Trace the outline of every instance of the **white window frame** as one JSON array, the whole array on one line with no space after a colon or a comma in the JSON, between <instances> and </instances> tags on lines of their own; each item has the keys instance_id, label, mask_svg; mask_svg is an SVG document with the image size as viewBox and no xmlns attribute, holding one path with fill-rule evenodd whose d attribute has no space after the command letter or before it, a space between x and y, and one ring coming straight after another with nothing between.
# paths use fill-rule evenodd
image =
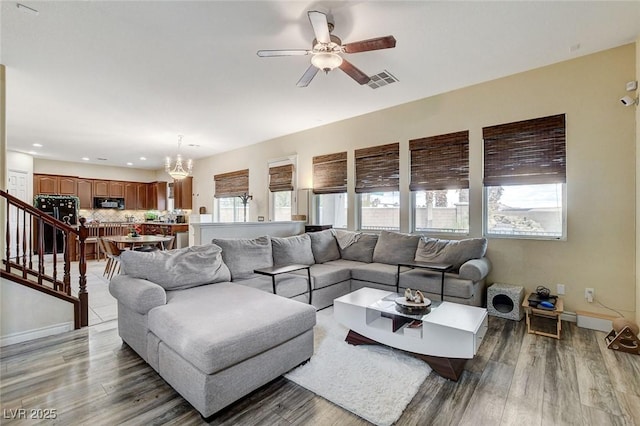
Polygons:
<instances>
[{"instance_id":1,"label":"white window frame","mask_svg":"<svg viewBox=\"0 0 640 426\"><path fill-rule=\"evenodd\" d=\"M269 221L275 221L275 193L268 190L269 174L269 169L272 167L276 167L291 164L293 165L293 175L292 179L293 183L293 189L291 192L291 215L295 215L297 211L297 175L298 177L297 168L297 154L270 160L268 162L266 182L267 182L268 199L269 209Z\"/></svg>"},{"instance_id":2,"label":"white window frame","mask_svg":"<svg viewBox=\"0 0 640 426\"><path fill-rule=\"evenodd\" d=\"M356 203L357 215L358 231L369 232L379 232L384 229L363 229L362 212L362 196L367 193L356 193ZM397 192L399 201L398 208L398 219L399 221L398 228L388 229L389 231L396 232L400 232L401 228L400 220L401 220L402 195L401 191L375 191L378 192Z\"/></svg>"},{"instance_id":3,"label":"white window frame","mask_svg":"<svg viewBox=\"0 0 640 426\"><path fill-rule=\"evenodd\" d=\"M567 241L567 196L566 183L557 183L561 185L562 192L561 196L562 204L562 236L556 236L533 235L511 234L504 234L490 233L488 229L488 195L487 186L483 186L483 236L487 238L498 239L518 239L535 240L558 241ZM515 185L499 185L504 187L509 186L517 186Z\"/></svg>"},{"instance_id":4,"label":"white window frame","mask_svg":"<svg viewBox=\"0 0 640 426\"><path fill-rule=\"evenodd\" d=\"M214 198L214 222L219 223L243 223L243 207L241 203L237 207L236 200L240 203L240 199L237 197L224 197L220 198ZM234 199L234 209L239 209L234 211L234 216L238 213L238 220L234 220L233 222L221 222L220 217L220 199L226 199L230 198ZM250 202L247 206L247 220L249 219L250 209Z\"/></svg>"},{"instance_id":5,"label":"white window frame","mask_svg":"<svg viewBox=\"0 0 640 426\"><path fill-rule=\"evenodd\" d=\"M348 204L349 199L347 191L343 193L339 193L317 194L313 194L314 198L314 218L313 222L317 225L326 225L326 223L321 223L319 217L320 219L320 197L326 195L330 195L334 196L339 195L343 195L347 204L346 221L345 227L339 227L332 223L334 229L348 229L348 221L349 211ZM334 218L335 216L335 210L334 212Z\"/></svg>"},{"instance_id":6,"label":"white window frame","mask_svg":"<svg viewBox=\"0 0 640 426\"><path fill-rule=\"evenodd\" d=\"M410 216L411 224L411 232L417 234L422 234L435 237L470 236L470 231L471 225L470 208L471 204L469 200L469 211L469 223L468 227L466 231L453 231L449 232L441 230L417 230L416 207L416 193L422 191L410 191L411 195L410 201L411 205L411 212ZM466 189L469 191L469 199L471 198L471 193L470 189Z\"/></svg>"}]
</instances>

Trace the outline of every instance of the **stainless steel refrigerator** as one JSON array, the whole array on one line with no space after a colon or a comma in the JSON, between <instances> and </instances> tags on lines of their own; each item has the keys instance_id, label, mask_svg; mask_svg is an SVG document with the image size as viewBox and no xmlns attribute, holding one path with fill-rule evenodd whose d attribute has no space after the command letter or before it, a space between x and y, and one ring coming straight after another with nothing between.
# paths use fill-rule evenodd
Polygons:
<instances>
[{"instance_id":1,"label":"stainless steel refrigerator","mask_svg":"<svg viewBox=\"0 0 640 426\"><path fill-rule=\"evenodd\" d=\"M73 196L63 196L37 195L34 200L34 206L43 212L59 220L68 225L73 226L77 225L78 221L79 199ZM56 248L56 253L62 253L64 249L64 234L59 230L54 234L52 225L44 224L44 254L48 254L53 253L54 243Z\"/></svg>"}]
</instances>

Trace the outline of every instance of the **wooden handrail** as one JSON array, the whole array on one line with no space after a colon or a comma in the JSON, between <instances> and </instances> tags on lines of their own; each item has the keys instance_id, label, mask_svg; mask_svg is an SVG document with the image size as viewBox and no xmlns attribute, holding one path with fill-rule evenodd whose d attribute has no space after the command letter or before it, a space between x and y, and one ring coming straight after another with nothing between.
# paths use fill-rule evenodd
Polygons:
<instances>
[{"instance_id":1,"label":"wooden handrail","mask_svg":"<svg viewBox=\"0 0 640 426\"><path fill-rule=\"evenodd\" d=\"M85 241L88 235L85 218L80 218L78 228L74 227L54 218L3 190L0 190L0 198L6 199L6 250L2 260L4 268L0 268L0 276L65 301L72 303L74 307L75 328L80 328L88 325L88 294L86 286L86 264ZM79 283L77 296L72 295L72 291L70 275L71 265L70 245L77 237L79 244ZM44 224L51 226L54 240L52 251L52 274L45 270L44 248ZM57 263L59 254L63 255L63 278L59 281ZM62 233L64 240L64 249L62 253L58 253L57 244L58 232ZM15 230L11 228L10 215L15 212L16 223ZM34 256L37 252L37 265L34 265ZM12 247L12 236L16 238L15 245ZM12 258L12 248L15 249L15 256Z\"/></svg>"}]
</instances>

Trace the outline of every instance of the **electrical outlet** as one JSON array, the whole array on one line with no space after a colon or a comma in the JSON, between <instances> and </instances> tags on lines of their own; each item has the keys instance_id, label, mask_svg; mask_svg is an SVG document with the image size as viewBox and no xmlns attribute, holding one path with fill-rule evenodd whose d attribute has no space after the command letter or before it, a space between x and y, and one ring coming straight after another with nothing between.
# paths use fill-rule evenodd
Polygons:
<instances>
[{"instance_id":1,"label":"electrical outlet","mask_svg":"<svg viewBox=\"0 0 640 426\"><path fill-rule=\"evenodd\" d=\"M585 288L585 299L590 303L592 303L594 299L595 295L595 290L592 288Z\"/></svg>"},{"instance_id":2,"label":"electrical outlet","mask_svg":"<svg viewBox=\"0 0 640 426\"><path fill-rule=\"evenodd\" d=\"M557 294L560 295L564 295L565 293L565 285L563 284L557 284Z\"/></svg>"}]
</instances>

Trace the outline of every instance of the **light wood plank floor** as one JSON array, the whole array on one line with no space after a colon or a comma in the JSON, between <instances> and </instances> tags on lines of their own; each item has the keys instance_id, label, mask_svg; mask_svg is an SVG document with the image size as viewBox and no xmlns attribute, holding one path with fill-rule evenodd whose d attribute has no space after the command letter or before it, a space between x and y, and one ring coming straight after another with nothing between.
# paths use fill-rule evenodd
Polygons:
<instances>
[{"instance_id":1,"label":"light wood plank floor","mask_svg":"<svg viewBox=\"0 0 640 426\"><path fill-rule=\"evenodd\" d=\"M476 358L468 363L459 382L451 382L431 372L397 423L403 425L640 425L640 356L611 351L603 343L604 333L578 328L574 323L564 323L562 340L526 334L524 321L516 322L490 317L489 330ZM3 424L38 424L35 420L12 420L7 418L18 409L35 410L56 409L58 418L40 423L65 425L86 424L175 425L205 424L198 413L169 386L126 345L118 338L116 321L109 321L80 330L3 348L0 355L0 394ZM211 425L278 425L301 424L308 425L359 425L367 422L281 377L219 413Z\"/></svg>"}]
</instances>

